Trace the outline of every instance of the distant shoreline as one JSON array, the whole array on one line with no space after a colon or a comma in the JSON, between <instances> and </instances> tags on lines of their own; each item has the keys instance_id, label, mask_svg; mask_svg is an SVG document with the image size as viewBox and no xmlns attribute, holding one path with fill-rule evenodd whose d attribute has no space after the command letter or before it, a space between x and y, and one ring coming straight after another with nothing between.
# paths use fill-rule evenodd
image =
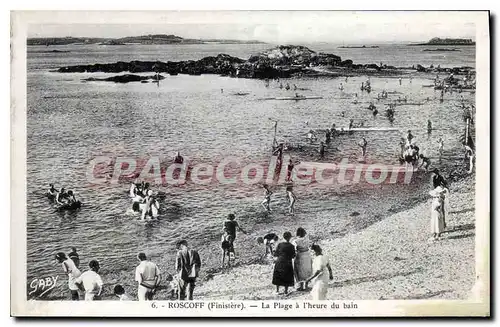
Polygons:
<instances>
[{"instance_id":1,"label":"distant shoreline","mask_svg":"<svg viewBox=\"0 0 500 327\"><path fill-rule=\"evenodd\" d=\"M84 45L88 45L92 44L101 45L123 45L132 44L141 45L184 44L266 44L265 42L254 40L241 40L219 39L187 39L173 35L146 35L142 36L117 38L99 38L77 37L32 38L27 38L27 46L36 46L73 45L77 44Z\"/></svg>"},{"instance_id":2,"label":"distant shoreline","mask_svg":"<svg viewBox=\"0 0 500 327\"><path fill-rule=\"evenodd\" d=\"M337 48L355 49L366 49L375 48L379 48L379 46L366 46L362 45L364 46L341 46Z\"/></svg>"}]
</instances>

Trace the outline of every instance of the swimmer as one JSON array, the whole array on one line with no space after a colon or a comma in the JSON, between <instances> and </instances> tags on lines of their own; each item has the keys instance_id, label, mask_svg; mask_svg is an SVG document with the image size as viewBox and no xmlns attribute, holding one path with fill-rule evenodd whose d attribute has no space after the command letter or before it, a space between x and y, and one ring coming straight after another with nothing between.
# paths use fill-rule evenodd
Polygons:
<instances>
[{"instance_id":1,"label":"swimmer","mask_svg":"<svg viewBox=\"0 0 500 327\"><path fill-rule=\"evenodd\" d=\"M129 194L130 198L135 198L135 197L137 194L138 188L136 184L134 183L132 183L130 187L130 189Z\"/></svg>"},{"instance_id":2,"label":"swimmer","mask_svg":"<svg viewBox=\"0 0 500 327\"><path fill-rule=\"evenodd\" d=\"M57 194L55 198L55 202L60 205L62 205L68 202L68 195L65 190L66 189L62 188L61 189Z\"/></svg>"},{"instance_id":3,"label":"swimmer","mask_svg":"<svg viewBox=\"0 0 500 327\"><path fill-rule=\"evenodd\" d=\"M59 192L54 186L54 184L50 183L49 186L49 190L47 192L47 196L50 198L55 199L55 196L56 198L58 192Z\"/></svg>"},{"instance_id":4,"label":"swimmer","mask_svg":"<svg viewBox=\"0 0 500 327\"><path fill-rule=\"evenodd\" d=\"M155 198L153 196L153 191L149 189L146 196L143 201L144 205L142 210L141 219L143 220L147 218L145 217L155 218L157 217L157 213L159 209L159 205Z\"/></svg>"},{"instance_id":5,"label":"swimmer","mask_svg":"<svg viewBox=\"0 0 500 327\"><path fill-rule=\"evenodd\" d=\"M329 144L331 141L331 130L329 129L327 129L325 133L325 140L326 144Z\"/></svg>"},{"instance_id":6,"label":"swimmer","mask_svg":"<svg viewBox=\"0 0 500 327\"><path fill-rule=\"evenodd\" d=\"M76 198L72 190L69 190L67 193L67 202L68 204L72 204L77 202Z\"/></svg>"},{"instance_id":7,"label":"swimmer","mask_svg":"<svg viewBox=\"0 0 500 327\"><path fill-rule=\"evenodd\" d=\"M286 189L287 197L289 204L289 213L291 214L295 214L294 207L296 201L296 197L294 193L293 194L293 190L292 186L288 186Z\"/></svg>"},{"instance_id":8,"label":"swimmer","mask_svg":"<svg viewBox=\"0 0 500 327\"><path fill-rule=\"evenodd\" d=\"M364 158L366 156L367 142L365 138L363 137L361 141L358 145L361 147L362 151L362 157Z\"/></svg>"},{"instance_id":9,"label":"swimmer","mask_svg":"<svg viewBox=\"0 0 500 327\"><path fill-rule=\"evenodd\" d=\"M441 159L443 151L444 147L444 142L442 138L439 138L438 143L438 148L439 156Z\"/></svg>"},{"instance_id":10,"label":"swimmer","mask_svg":"<svg viewBox=\"0 0 500 327\"><path fill-rule=\"evenodd\" d=\"M320 158L322 159L324 158L325 150L325 146L323 141L321 141L320 144L319 152L320 154Z\"/></svg>"},{"instance_id":11,"label":"swimmer","mask_svg":"<svg viewBox=\"0 0 500 327\"><path fill-rule=\"evenodd\" d=\"M311 145L317 138L317 136L316 136L314 131L312 130L311 129L307 135L307 139L310 141Z\"/></svg>"},{"instance_id":12,"label":"swimmer","mask_svg":"<svg viewBox=\"0 0 500 327\"><path fill-rule=\"evenodd\" d=\"M179 164L183 164L184 158L181 156L179 150L176 154L176 157L174 159L174 163Z\"/></svg>"},{"instance_id":13,"label":"swimmer","mask_svg":"<svg viewBox=\"0 0 500 327\"><path fill-rule=\"evenodd\" d=\"M413 136L410 129L409 131L408 129L408 133L406 138L409 145L410 144L411 144L414 137Z\"/></svg>"},{"instance_id":14,"label":"swimmer","mask_svg":"<svg viewBox=\"0 0 500 327\"><path fill-rule=\"evenodd\" d=\"M293 165L292 159L290 159L287 167L287 176L286 181L291 181L292 174L294 167L294 163Z\"/></svg>"},{"instance_id":15,"label":"swimmer","mask_svg":"<svg viewBox=\"0 0 500 327\"><path fill-rule=\"evenodd\" d=\"M272 212L271 211L270 207L271 197L273 193L269 188L270 187L266 184L264 184L263 187L265 190L265 197L261 204L268 213Z\"/></svg>"},{"instance_id":16,"label":"swimmer","mask_svg":"<svg viewBox=\"0 0 500 327\"><path fill-rule=\"evenodd\" d=\"M344 84L340 83L339 90L343 91L344 89L343 85Z\"/></svg>"}]
</instances>

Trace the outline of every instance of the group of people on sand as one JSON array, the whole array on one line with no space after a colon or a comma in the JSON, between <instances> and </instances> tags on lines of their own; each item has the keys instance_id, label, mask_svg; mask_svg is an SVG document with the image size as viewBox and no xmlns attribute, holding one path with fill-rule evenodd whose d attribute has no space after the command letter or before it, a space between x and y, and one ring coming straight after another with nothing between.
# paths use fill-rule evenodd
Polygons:
<instances>
[{"instance_id":1,"label":"group of people on sand","mask_svg":"<svg viewBox=\"0 0 500 327\"><path fill-rule=\"evenodd\" d=\"M306 232L301 226L296 230L296 238L292 240L292 234L288 232L283 233L283 242L277 244L275 250L267 251L269 241L266 245L266 254L271 254L274 261L274 266L272 280L272 284L276 286L276 293L280 294L280 288L283 288L283 295L289 295L289 288L295 286L297 291L307 291L312 283L311 296L313 300L325 300L327 293L329 280L333 280L333 273L327 256L323 254L322 248L316 244L311 244ZM272 241L274 245L279 239L276 234L272 233ZM259 243L263 242L263 238L258 238Z\"/></svg>"},{"instance_id":2,"label":"group of people on sand","mask_svg":"<svg viewBox=\"0 0 500 327\"><path fill-rule=\"evenodd\" d=\"M320 246L316 244L311 244L306 232L302 227L298 227L296 234L296 238L292 239L292 234L288 232L283 233L283 242L279 243L279 236L275 233L271 232L262 237L257 237L257 243L264 246L264 253L260 258L261 260L269 256L273 257L274 265L272 280L272 284L276 286L276 292L280 295L280 287L284 289L284 295L288 295L290 287L296 286L296 290L301 291L305 291L309 289L308 285L312 284L311 296L313 300L322 300L326 299L329 280L333 279L333 273L327 257L324 255ZM227 265L230 266L231 257L234 256L234 242L237 230L242 232L248 234L235 220L234 214L229 214L228 218L224 223L224 233L221 239L222 257L222 267L225 268L227 258Z\"/></svg>"},{"instance_id":3,"label":"group of people on sand","mask_svg":"<svg viewBox=\"0 0 500 327\"><path fill-rule=\"evenodd\" d=\"M179 300L193 300L193 293L201 266L201 260L198 252L189 248L186 240L181 240L177 242L177 251L175 267L175 275L168 274L162 275L157 264L147 259L146 254L142 252L137 255L138 264L135 270L134 279L137 284L137 299L140 301L151 301L159 289L165 289L166 293ZM72 251L68 254L59 251L54 257L61 266L64 272L68 277L68 284L71 300L77 301L81 299L81 292L85 301L92 301L101 300L106 291L105 285L99 273L100 269L100 263L96 260L90 260L88 264L88 268L84 273L80 269L80 259L75 247L72 247ZM108 294L114 296L121 301L127 301L134 300L133 296L120 284L115 284ZM164 281L162 285L162 276Z\"/></svg>"},{"instance_id":4,"label":"group of people on sand","mask_svg":"<svg viewBox=\"0 0 500 327\"><path fill-rule=\"evenodd\" d=\"M47 192L47 197L52 200L59 206L62 207L71 207L76 206L80 204L80 201L76 199L76 197L73 191L71 190L66 191L63 187L59 190L55 188L54 184L50 183L49 188Z\"/></svg>"}]
</instances>

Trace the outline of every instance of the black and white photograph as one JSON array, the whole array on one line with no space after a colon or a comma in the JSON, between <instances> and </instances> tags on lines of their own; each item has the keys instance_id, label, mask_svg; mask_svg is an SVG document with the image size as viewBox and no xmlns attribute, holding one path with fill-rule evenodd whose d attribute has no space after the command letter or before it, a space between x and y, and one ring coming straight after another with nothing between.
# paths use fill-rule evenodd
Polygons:
<instances>
[{"instance_id":1,"label":"black and white photograph","mask_svg":"<svg viewBox=\"0 0 500 327\"><path fill-rule=\"evenodd\" d=\"M15 11L11 12L12 102L12 196L16 203L11 216L11 314L15 316L362 316L371 315L410 316L489 316L489 127L490 69L489 11L285 11L111 12Z\"/></svg>"}]
</instances>

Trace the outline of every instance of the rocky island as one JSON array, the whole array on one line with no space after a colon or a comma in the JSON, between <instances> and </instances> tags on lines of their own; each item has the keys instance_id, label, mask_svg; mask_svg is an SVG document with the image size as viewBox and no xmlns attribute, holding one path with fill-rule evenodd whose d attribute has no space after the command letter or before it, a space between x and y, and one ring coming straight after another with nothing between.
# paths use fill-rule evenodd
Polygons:
<instances>
[{"instance_id":1,"label":"rocky island","mask_svg":"<svg viewBox=\"0 0 500 327\"><path fill-rule=\"evenodd\" d=\"M472 71L471 67L442 68L438 67L424 67L418 64L412 67L402 67L398 68L393 66L372 64L356 64L350 59L344 60L338 55L316 52L304 46L288 45L282 45L251 56L246 60L225 54L206 57L199 60L191 60L175 62L171 61L164 62L160 61L137 61L87 65L80 65L61 67L55 72L64 73L91 73L98 72L115 73L128 72L132 74L149 72L162 73L167 73L171 75L184 74L192 75L211 74L241 78L257 78L261 79L272 78L309 77L329 77L362 75L385 76L407 74L414 72L453 72L457 74ZM119 75L117 81L122 82L128 78L132 81L137 81L137 75Z\"/></svg>"},{"instance_id":2,"label":"rocky island","mask_svg":"<svg viewBox=\"0 0 500 327\"><path fill-rule=\"evenodd\" d=\"M471 45L475 45L475 42L472 41L472 39L456 38L445 38L443 39L436 37L431 39L427 42L426 43L410 44L407 45L411 46L424 46L435 45L439 46L462 45L470 46Z\"/></svg>"}]
</instances>

